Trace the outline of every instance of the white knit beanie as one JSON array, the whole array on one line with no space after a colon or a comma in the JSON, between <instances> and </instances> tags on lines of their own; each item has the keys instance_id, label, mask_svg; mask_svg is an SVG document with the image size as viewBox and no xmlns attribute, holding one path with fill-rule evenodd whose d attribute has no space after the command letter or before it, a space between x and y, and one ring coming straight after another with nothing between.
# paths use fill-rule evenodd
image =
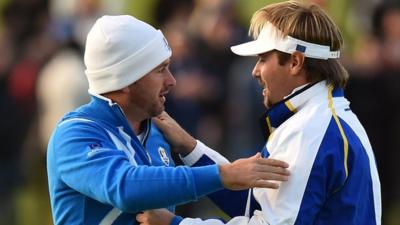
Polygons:
<instances>
[{"instance_id":1,"label":"white knit beanie","mask_svg":"<svg viewBox=\"0 0 400 225\"><path fill-rule=\"evenodd\" d=\"M172 52L168 44L161 31L156 29L150 25L131 16L124 15L118 16L104 16L97 20L91 29L87 37L84 58L86 68L85 72L89 83L89 93L94 94L101 94L121 89L128 86L141 78L171 56Z\"/></svg>"}]
</instances>

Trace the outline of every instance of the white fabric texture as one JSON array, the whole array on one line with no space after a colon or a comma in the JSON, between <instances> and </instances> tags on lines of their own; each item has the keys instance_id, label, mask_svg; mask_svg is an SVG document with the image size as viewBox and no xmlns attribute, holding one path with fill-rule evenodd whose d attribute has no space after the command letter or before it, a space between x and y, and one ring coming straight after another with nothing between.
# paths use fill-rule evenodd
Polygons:
<instances>
[{"instance_id":1,"label":"white fabric texture","mask_svg":"<svg viewBox=\"0 0 400 225\"><path fill-rule=\"evenodd\" d=\"M89 82L89 93L94 94L101 94L121 89L135 82L155 68L172 55L171 50L161 31L156 29L150 25L131 16L124 15L118 16L104 16L97 20L91 29L87 37L84 59L86 68L85 72Z\"/></svg>"}]
</instances>

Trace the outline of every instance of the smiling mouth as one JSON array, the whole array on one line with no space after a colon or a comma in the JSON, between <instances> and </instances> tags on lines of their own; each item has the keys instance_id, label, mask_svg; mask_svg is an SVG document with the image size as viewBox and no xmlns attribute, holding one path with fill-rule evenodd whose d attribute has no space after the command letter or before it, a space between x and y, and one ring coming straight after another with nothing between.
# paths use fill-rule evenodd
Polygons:
<instances>
[{"instance_id":1,"label":"smiling mouth","mask_svg":"<svg viewBox=\"0 0 400 225\"><path fill-rule=\"evenodd\" d=\"M263 89L262 92L265 97L266 91L267 93L267 88L265 83L260 80L258 80L259 84Z\"/></svg>"},{"instance_id":2,"label":"smiling mouth","mask_svg":"<svg viewBox=\"0 0 400 225\"><path fill-rule=\"evenodd\" d=\"M166 100L165 94L166 95L170 92L168 91L164 91L160 93L159 98L160 98L162 103L164 103Z\"/></svg>"}]
</instances>

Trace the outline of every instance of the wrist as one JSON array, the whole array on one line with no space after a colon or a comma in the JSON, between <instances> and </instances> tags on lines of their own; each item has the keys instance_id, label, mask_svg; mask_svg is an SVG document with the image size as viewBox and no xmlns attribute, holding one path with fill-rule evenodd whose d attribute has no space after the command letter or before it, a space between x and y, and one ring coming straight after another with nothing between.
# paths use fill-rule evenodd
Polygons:
<instances>
[{"instance_id":1,"label":"wrist","mask_svg":"<svg viewBox=\"0 0 400 225\"><path fill-rule=\"evenodd\" d=\"M224 187L225 188L229 188L229 172L228 172L230 169L229 170L230 164L222 164L218 166L219 170L220 179L222 184Z\"/></svg>"},{"instance_id":2,"label":"wrist","mask_svg":"<svg viewBox=\"0 0 400 225\"><path fill-rule=\"evenodd\" d=\"M177 149L177 153L178 153L184 157L185 156L191 153L195 148L197 144L197 141L192 137L188 138L187 139L187 140L183 142L183 144Z\"/></svg>"}]
</instances>

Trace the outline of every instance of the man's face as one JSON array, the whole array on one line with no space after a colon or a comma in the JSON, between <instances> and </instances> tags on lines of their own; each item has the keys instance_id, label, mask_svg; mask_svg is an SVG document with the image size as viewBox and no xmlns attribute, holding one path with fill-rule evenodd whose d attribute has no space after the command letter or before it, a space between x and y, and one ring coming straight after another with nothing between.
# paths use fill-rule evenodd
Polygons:
<instances>
[{"instance_id":1,"label":"man's face","mask_svg":"<svg viewBox=\"0 0 400 225\"><path fill-rule=\"evenodd\" d=\"M267 109L271 107L274 104L282 100L286 96L290 94L293 89L293 87L289 73L290 63L288 62L283 65L279 65L278 55L276 52L272 51L259 55L258 60L253 70L253 77L258 80L263 89L264 103Z\"/></svg>"},{"instance_id":2,"label":"man's face","mask_svg":"<svg viewBox=\"0 0 400 225\"><path fill-rule=\"evenodd\" d=\"M176 81L172 75L169 70L170 59L168 59L133 84L129 86L130 92L130 108L135 111L139 111L146 118L150 118L158 115L163 112L165 108L164 104L166 100L165 95L176 85Z\"/></svg>"}]
</instances>

